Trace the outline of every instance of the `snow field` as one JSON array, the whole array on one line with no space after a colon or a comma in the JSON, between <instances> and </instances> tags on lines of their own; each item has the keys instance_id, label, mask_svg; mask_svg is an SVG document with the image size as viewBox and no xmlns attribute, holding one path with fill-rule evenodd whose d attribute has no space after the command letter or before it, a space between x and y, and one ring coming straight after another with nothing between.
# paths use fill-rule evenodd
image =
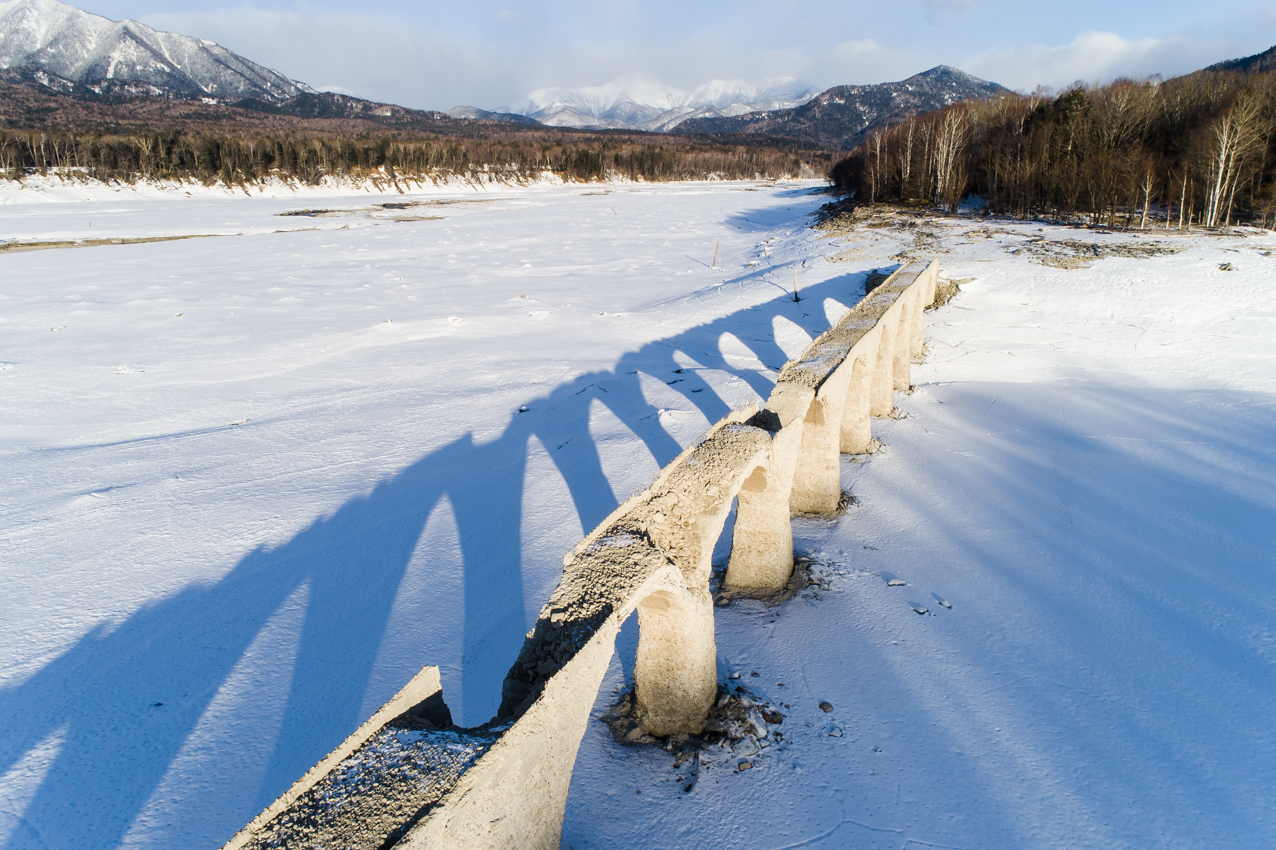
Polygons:
<instances>
[{"instance_id":1,"label":"snow field","mask_svg":"<svg viewBox=\"0 0 1276 850\"><path fill-rule=\"evenodd\" d=\"M927 315L928 362L913 369L914 393L897 396L902 418L874 421L883 452L844 462L843 484L860 502L836 523L795 519L795 545L829 581L778 608L737 601L716 613L722 679L785 711L781 740L741 747L752 769L737 773L737 759L706 753L691 793L684 790L691 772L661 750L619 747L598 723L586 734L569 801L564 847L674 847L1247 848L1267 844L1276 811L1276 744L1269 711L1276 698L1276 449L1276 336L1270 234L1186 238L1179 254L1143 260L1105 259L1082 271L1048 269L1007 253L1040 233L1036 226L1010 225L994 242L968 238L973 224L935 225L947 277L976 276L952 303ZM630 678L636 634L629 623L596 709L601 713ZM910 242L909 230L860 237L863 263ZM1050 238L1077 238L1076 231L1049 230Z\"/></svg>"},{"instance_id":2,"label":"snow field","mask_svg":"<svg viewBox=\"0 0 1276 850\"><path fill-rule=\"evenodd\" d=\"M4 231L32 242L85 237L104 228L129 237L205 231L217 221L243 236L4 255L0 310L0 450L10 483L0 502L0 624L0 832L11 847L217 847L343 738L426 663L442 667L445 697L459 723L478 724L495 713L502 679L542 601L558 580L563 552L724 412L768 392L773 372L852 302L856 275L815 262L819 240L803 229L806 214L824 201L805 185L697 184L667 187L538 187L380 197L160 198L149 187L91 199L39 191L0 208ZM390 221L366 206L407 201L458 201L426 208L437 220ZM355 213L307 220L325 230L279 233L280 212L317 207ZM795 262L809 302L784 301Z\"/></svg>"},{"instance_id":3,"label":"snow field","mask_svg":"<svg viewBox=\"0 0 1276 850\"><path fill-rule=\"evenodd\" d=\"M481 723L495 710L500 682L561 568L562 553L731 407L766 397L778 368L853 303L864 271L908 252L939 253L948 278L974 277L951 304L927 315L928 363L913 368L914 393L897 397L902 418L873 421L884 452L844 462L843 484L860 502L838 521L796 520L795 542L825 583L774 609L739 600L716 612L720 674L786 714L777 739L704 754L692 792L667 752L616 746L600 721L585 733L564 825L564 847L1263 847L1273 822L1273 741L1276 479L1271 234L1153 237L1185 250L1147 259L1108 258L1071 272L1037 265L1024 247L1043 236L1111 243L1132 237L958 220L858 230L834 239L802 227L822 199L798 184L439 189L412 195L168 196L150 186L84 198L65 186L3 196L0 237L28 241L217 232L249 235L0 256L0 458L11 482L0 501L0 838L7 847L217 847L428 663L442 666L445 697L459 723ZM628 623L595 710L601 715L630 676L637 631ZM350 212L300 219L277 214L306 207ZM385 209L404 200L467 202ZM803 301L786 296L796 267Z\"/></svg>"}]
</instances>

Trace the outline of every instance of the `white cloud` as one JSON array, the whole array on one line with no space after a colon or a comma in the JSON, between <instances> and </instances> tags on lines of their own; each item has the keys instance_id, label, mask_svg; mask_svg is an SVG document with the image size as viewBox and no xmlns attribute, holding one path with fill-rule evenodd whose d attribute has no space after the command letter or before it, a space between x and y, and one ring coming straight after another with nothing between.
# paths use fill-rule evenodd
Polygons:
<instances>
[{"instance_id":1,"label":"white cloud","mask_svg":"<svg viewBox=\"0 0 1276 850\"><path fill-rule=\"evenodd\" d=\"M445 109L460 102L472 102L504 87L521 92L518 70L519 58L461 36L370 14L331 12L308 9L304 12L267 10L246 6L234 9L147 15L148 25L213 40L254 61L325 90L352 92L357 96L417 107Z\"/></svg>"},{"instance_id":2,"label":"white cloud","mask_svg":"<svg viewBox=\"0 0 1276 850\"><path fill-rule=\"evenodd\" d=\"M870 39L844 41L809 61L804 78L809 78L822 87L849 84L868 84L902 79L939 64L922 55L890 48Z\"/></svg>"},{"instance_id":3,"label":"white cloud","mask_svg":"<svg viewBox=\"0 0 1276 850\"><path fill-rule=\"evenodd\" d=\"M308 7L291 10L270 10L244 6L229 9L146 15L147 25L213 40L248 58L315 87L418 108L443 109L462 104L491 109L517 101L538 88L596 86L625 75L646 75L676 87L691 89L717 78L755 81L787 75L811 81L821 88L847 82L879 82L899 67L913 73L927 66L895 58L892 52L870 40L848 42L828 50L742 47L728 35L682 34L657 43L603 44L584 36L552 44L519 35L524 26L514 23L515 35L503 39L498 31L483 31L483 35L434 28L428 24L371 13L334 12ZM617 3L599 12L613 19L635 14L631 4Z\"/></svg>"},{"instance_id":4,"label":"white cloud","mask_svg":"<svg viewBox=\"0 0 1276 850\"><path fill-rule=\"evenodd\" d=\"M1168 77L1193 70L1215 61L1218 47L1184 37L1154 38L1131 41L1110 32L1083 32L1069 44L1061 46L1037 45L1019 48L994 49L978 54L962 63L963 70L1018 90L1031 90L1040 85L1058 89L1078 81L1091 82L1105 81L1123 76L1142 77L1158 74Z\"/></svg>"}]
</instances>

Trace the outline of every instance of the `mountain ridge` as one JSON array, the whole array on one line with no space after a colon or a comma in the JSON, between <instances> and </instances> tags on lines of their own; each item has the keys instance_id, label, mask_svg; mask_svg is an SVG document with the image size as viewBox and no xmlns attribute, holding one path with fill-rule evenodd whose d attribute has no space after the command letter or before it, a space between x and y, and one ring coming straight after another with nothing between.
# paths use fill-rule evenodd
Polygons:
<instances>
[{"instance_id":1,"label":"mountain ridge","mask_svg":"<svg viewBox=\"0 0 1276 850\"><path fill-rule=\"evenodd\" d=\"M833 86L798 107L733 117L687 120L674 131L681 133L705 133L764 134L798 139L836 150L852 150L864 141L873 129L965 99L994 97L1011 93L1006 87L973 76L950 66L940 65L901 81L866 85Z\"/></svg>"},{"instance_id":2,"label":"mountain ridge","mask_svg":"<svg viewBox=\"0 0 1276 850\"><path fill-rule=\"evenodd\" d=\"M1237 72L1247 74L1259 73L1276 70L1276 45L1267 50L1250 56L1223 61L1206 67L1200 73Z\"/></svg>"},{"instance_id":3,"label":"mountain ridge","mask_svg":"<svg viewBox=\"0 0 1276 850\"><path fill-rule=\"evenodd\" d=\"M132 20L113 21L55 0L11 0L0 4L0 70L15 71L20 79L58 92L105 96L117 95L235 100L251 97L268 102L282 101L315 90L205 39L158 31Z\"/></svg>"}]
</instances>

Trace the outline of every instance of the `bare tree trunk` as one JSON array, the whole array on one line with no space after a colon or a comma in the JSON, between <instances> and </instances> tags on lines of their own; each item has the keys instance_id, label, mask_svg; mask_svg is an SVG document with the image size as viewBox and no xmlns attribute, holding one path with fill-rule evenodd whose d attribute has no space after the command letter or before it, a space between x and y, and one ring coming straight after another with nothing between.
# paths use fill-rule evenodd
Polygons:
<instances>
[{"instance_id":1,"label":"bare tree trunk","mask_svg":"<svg viewBox=\"0 0 1276 850\"><path fill-rule=\"evenodd\" d=\"M964 186L959 185L959 158L966 145L968 134L968 120L964 109L954 108L947 113L939 126L936 138L935 154L936 187L935 204L943 206L946 202L951 212L955 212Z\"/></svg>"},{"instance_id":2,"label":"bare tree trunk","mask_svg":"<svg viewBox=\"0 0 1276 850\"><path fill-rule=\"evenodd\" d=\"M901 180L900 193L902 200L911 197L909 189L916 123L915 119L910 118L907 125L907 131L904 136L904 144L900 156L900 174Z\"/></svg>"},{"instance_id":3,"label":"bare tree trunk","mask_svg":"<svg viewBox=\"0 0 1276 850\"><path fill-rule=\"evenodd\" d=\"M1150 206L1150 194L1153 187L1153 176L1152 172L1149 168L1145 175L1142 187L1144 195L1144 201L1140 230L1145 229Z\"/></svg>"},{"instance_id":4,"label":"bare tree trunk","mask_svg":"<svg viewBox=\"0 0 1276 850\"><path fill-rule=\"evenodd\" d=\"M1188 174L1185 169L1182 181L1182 188L1179 209L1179 216L1178 229L1182 231L1184 224L1184 212L1186 207L1187 197Z\"/></svg>"}]
</instances>

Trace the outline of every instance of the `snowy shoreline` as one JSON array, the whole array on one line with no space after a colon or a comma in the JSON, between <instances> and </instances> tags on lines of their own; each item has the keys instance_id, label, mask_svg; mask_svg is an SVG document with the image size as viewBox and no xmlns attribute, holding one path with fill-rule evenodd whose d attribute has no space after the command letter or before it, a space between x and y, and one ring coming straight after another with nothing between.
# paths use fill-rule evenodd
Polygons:
<instances>
[{"instance_id":1,"label":"snowy shoreline","mask_svg":"<svg viewBox=\"0 0 1276 850\"><path fill-rule=\"evenodd\" d=\"M427 177L384 174L378 177L356 178L326 175L316 184L274 177L264 181L230 184L220 181L205 183L197 180L141 179L131 183L120 181L106 182L75 173L43 175L33 172L19 179L0 179L0 204L18 204L26 202L103 200L118 197L142 199L207 198L319 198L360 194L394 196L465 192L485 193L561 187L603 188L715 185L757 182L717 179L653 182L616 177L601 181L584 182L567 180L550 171L544 171L534 179L509 178L495 172L477 172L466 175L442 174ZM770 184L798 183L809 185L810 179L782 178L763 182Z\"/></svg>"}]
</instances>

